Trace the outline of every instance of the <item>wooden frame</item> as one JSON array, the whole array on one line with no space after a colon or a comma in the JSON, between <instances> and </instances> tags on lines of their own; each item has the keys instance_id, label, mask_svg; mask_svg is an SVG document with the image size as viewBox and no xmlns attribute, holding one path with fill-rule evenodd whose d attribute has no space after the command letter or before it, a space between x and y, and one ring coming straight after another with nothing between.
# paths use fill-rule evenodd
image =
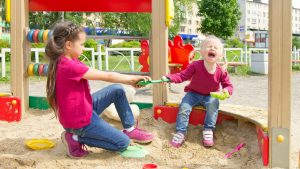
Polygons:
<instances>
[{"instance_id":1,"label":"wooden frame","mask_svg":"<svg viewBox=\"0 0 300 169\"><path fill-rule=\"evenodd\" d=\"M270 167L277 167L290 168L290 132L291 110L291 63L290 59L291 49L291 13L292 9L291 4L291 0L276 0L270 2L269 7L270 15L269 13L270 21L269 29L270 35L270 43L269 82L269 124L271 142L270 153ZM11 61L11 88L12 94L19 97L22 101L22 110L28 110L28 78L26 74L27 66L30 60L30 44L26 39L26 35L28 27L29 0L11 0L11 46L12 50ZM152 22L151 51L150 59L151 67L151 74L154 79L160 79L162 75L166 74L168 69L167 64L167 49L168 31L165 22L165 17L166 2L161 0L152 0L151 6L152 8ZM153 92L153 105L164 105L168 99L167 87L162 85L154 85ZM281 135L286 136L282 143L286 144L281 144L271 135L274 133ZM288 151L280 152L276 145L284 145L283 149L288 149ZM42 0L32 0L32 1L51 2ZM281 158L279 163L276 159ZM62 0L55 0L56 3ZM109 1L100 1L104 3ZM61 7L59 10L63 10Z\"/></svg>"},{"instance_id":2,"label":"wooden frame","mask_svg":"<svg viewBox=\"0 0 300 169\"><path fill-rule=\"evenodd\" d=\"M290 168L290 139L291 111L291 64L292 38L291 40L292 32L292 17L291 19L292 11L292 0L274 0L269 2L269 66L269 113L268 111L269 117L268 124L270 129L269 134L271 141L269 152L270 156L270 167L275 167ZM279 138L279 135L284 136L283 142L279 142L276 138Z\"/></svg>"}]
</instances>

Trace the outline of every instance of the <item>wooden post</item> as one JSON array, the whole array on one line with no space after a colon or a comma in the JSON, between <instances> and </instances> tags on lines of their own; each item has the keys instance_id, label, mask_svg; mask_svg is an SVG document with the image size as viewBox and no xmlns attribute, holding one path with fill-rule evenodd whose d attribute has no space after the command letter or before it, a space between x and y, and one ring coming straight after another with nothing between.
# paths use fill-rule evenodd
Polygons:
<instances>
[{"instance_id":1,"label":"wooden post","mask_svg":"<svg viewBox=\"0 0 300 169\"><path fill-rule=\"evenodd\" d=\"M28 24L28 17L29 13L28 0L11 0L11 91L14 96L18 96L21 100L21 104L22 112L25 112L28 108L29 104L28 103L29 98L28 95L28 79L26 75L27 70L27 66L30 61L30 43L26 39L26 35Z\"/></svg>"},{"instance_id":2,"label":"wooden post","mask_svg":"<svg viewBox=\"0 0 300 169\"><path fill-rule=\"evenodd\" d=\"M270 142L270 167L290 168L290 139L291 105L291 53L292 47L291 43L292 27L291 19L292 7L291 0L273 0L269 2L269 29L270 39L269 54L269 114Z\"/></svg>"},{"instance_id":3,"label":"wooden post","mask_svg":"<svg viewBox=\"0 0 300 169\"><path fill-rule=\"evenodd\" d=\"M168 30L166 24L166 11L165 13L166 8L166 4L165 0L152 0L152 31L150 44L151 48L150 53L150 67L151 75L153 79L160 79L162 76L167 74L168 66L167 68L168 60ZM167 85L158 84L154 84L153 87L153 106L160 105L162 105L167 101L168 97Z\"/></svg>"}]
</instances>

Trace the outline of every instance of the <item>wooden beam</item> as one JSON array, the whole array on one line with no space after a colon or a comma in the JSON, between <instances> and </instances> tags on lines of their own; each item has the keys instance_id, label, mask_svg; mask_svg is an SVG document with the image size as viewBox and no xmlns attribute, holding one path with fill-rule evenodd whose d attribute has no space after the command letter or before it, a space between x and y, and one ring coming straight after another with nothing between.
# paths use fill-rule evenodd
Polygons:
<instances>
[{"instance_id":1,"label":"wooden beam","mask_svg":"<svg viewBox=\"0 0 300 169\"><path fill-rule=\"evenodd\" d=\"M150 44L150 68L151 74L153 79L160 79L162 76L167 74L168 52L168 29L165 24L166 16L165 17L166 11L165 13L166 7L165 0L152 0L152 33L150 39L151 39ZM162 105L167 101L168 97L168 92L167 87L166 85L158 84L154 84L153 87L153 107L157 105Z\"/></svg>"},{"instance_id":2,"label":"wooden beam","mask_svg":"<svg viewBox=\"0 0 300 169\"><path fill-rule=\"evenodd\" d=\"M75 12L143 12L150 13L151 11L151 0L29 0L30 11L54 11L58 12L62 11Z\"/></svg>"},{"instance_id":3,"label":"wooden beam","mask_svg":"<svg viewBox=\"0 0 300 169\"><path fill-rule=\"evenodd\" d=\"M28 88L28 79L26 76L27 66L30 61L30 43L26 39L26 29L28 26L28 17L29 13L28 4L28 0L11 0L11 91L14 96L18 96L21 100L21 108L23 113L28 109L29 105Z\"/></svg>"},{"instance_id":4,"label":"wooden beam","mask_svg":"<svg viewBox=\"0 0 300 169\"><path fill-rule=\"evenodd\" d=\"M270 42L269 51L269 112L269 118L268 122L270 130L269 134L271 139L270 150L270 167L290 168L290 137L291 115L291 53L292 47L291 43L292 27L291 19L292 8L292 4L291 0L274 0L269 2L269 37ZM281 143L279 138L281 138L285 139Z\"/></svg>"}]
</instances>

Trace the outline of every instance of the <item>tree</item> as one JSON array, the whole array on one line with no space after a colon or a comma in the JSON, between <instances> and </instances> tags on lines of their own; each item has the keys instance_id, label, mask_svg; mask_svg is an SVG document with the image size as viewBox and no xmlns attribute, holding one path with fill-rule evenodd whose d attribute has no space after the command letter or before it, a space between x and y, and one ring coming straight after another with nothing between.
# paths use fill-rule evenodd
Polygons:
<instances>
[{"instance_id":1,"label":"tree","mask_svg":"<svg viewBox=\"0 0 300 169\"><path fill-rule=\"evenodd\" d=\"M292 40L292 47L297 47L295 48L300 49L300 38L298 37L293 37Z\"/></svg>"},{"instance_id":2,"label":"tree","mask_svg":"<svg viewBox=\"0 0 300 169\"><path fill-rule=\"evenodd\" d=\"M83 18L83 13L79 12L63 12L65 13L57 12L31 12L29 15L29 27L32 29L49 29L54 23L63 19L63 18L67 20L71 21L77 24L79 24L83 23L84 19Z\"/></svg>"},{"instance_id":3,"label":"tree","mask_svg":"<svg viewBox=\"0 0 300 169\"><path fill-rule=\"evenodd\" d=\"M101 13L101 15L103 22L101 26L107 28L115 28L124 29L132 31L133 35L148 36L150 31L151 31L151 14L147 13ZM171 38L178 34L182 20L184 19L185 14L185 10L190 8L193 3L196 3L196 0L174 0L174 10L175 12L174 16L173 23L169 29L169 37Z\"/></svg>"},{"instance_id":4,"label":"tree","mask_svg":"<svg viewBox=\"0 0 300 169\"><path fill-rule=\"evenodd\" d=\"M202 21L201 26L199 29L202 33L207 34L211 34L221 38L226 39L230 37L234 34L236 28L241 17L241 14L237 0L222 0L224 1L216 0L202 0L197 2L197 3L199 10L198 15L202 17Z\"/></svg>"}]
</instances>

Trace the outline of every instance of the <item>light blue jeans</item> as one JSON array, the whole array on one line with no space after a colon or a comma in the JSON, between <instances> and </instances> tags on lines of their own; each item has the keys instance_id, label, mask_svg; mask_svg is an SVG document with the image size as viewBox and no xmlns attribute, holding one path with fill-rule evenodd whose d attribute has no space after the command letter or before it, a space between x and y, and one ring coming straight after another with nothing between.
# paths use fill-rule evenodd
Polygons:
<instances>
[{"instance_id":1,"label":"light blue jeans","mask_svg":"<svg viewBox=\"0 0 300 169\"><path fill-rule=\"evenodd\" d=\"M120 116L121 121L124 128L131 128L134 124L134 118L129 104L126 97L124 89L121 85L115 84L104 88L98 91L92 95L93 103L93 113L92 118L90 124L82 128L78 129L66 129L66 131L73 133L79 136L78 138L80 143L85 144L92 147L97 147L113 151L121 151L125 150L128 146L130 142L129 137L121 131L113 127L105 121L99 116L111 103L114 103L119 116Z\"/></svg>"},{"instance_id":2,"label":"light blue jeans","mask_svg":"<svg viewBox=\"0 0 300 169\"><path fill-rule=\"evenodd\" d=\"M184 97L180 105L179 110L177 117L176 124L176 130L177 132L186 133L188 127L190 115L191 112L193 107L198 106L202 106L206 109L206 113L204 123L204 129L215 129L215 126L218 114L219 104L219 100L210 96L210 95L207 96L198 94L193 92L188 92Z\"/></svg>"}]
</instances>

